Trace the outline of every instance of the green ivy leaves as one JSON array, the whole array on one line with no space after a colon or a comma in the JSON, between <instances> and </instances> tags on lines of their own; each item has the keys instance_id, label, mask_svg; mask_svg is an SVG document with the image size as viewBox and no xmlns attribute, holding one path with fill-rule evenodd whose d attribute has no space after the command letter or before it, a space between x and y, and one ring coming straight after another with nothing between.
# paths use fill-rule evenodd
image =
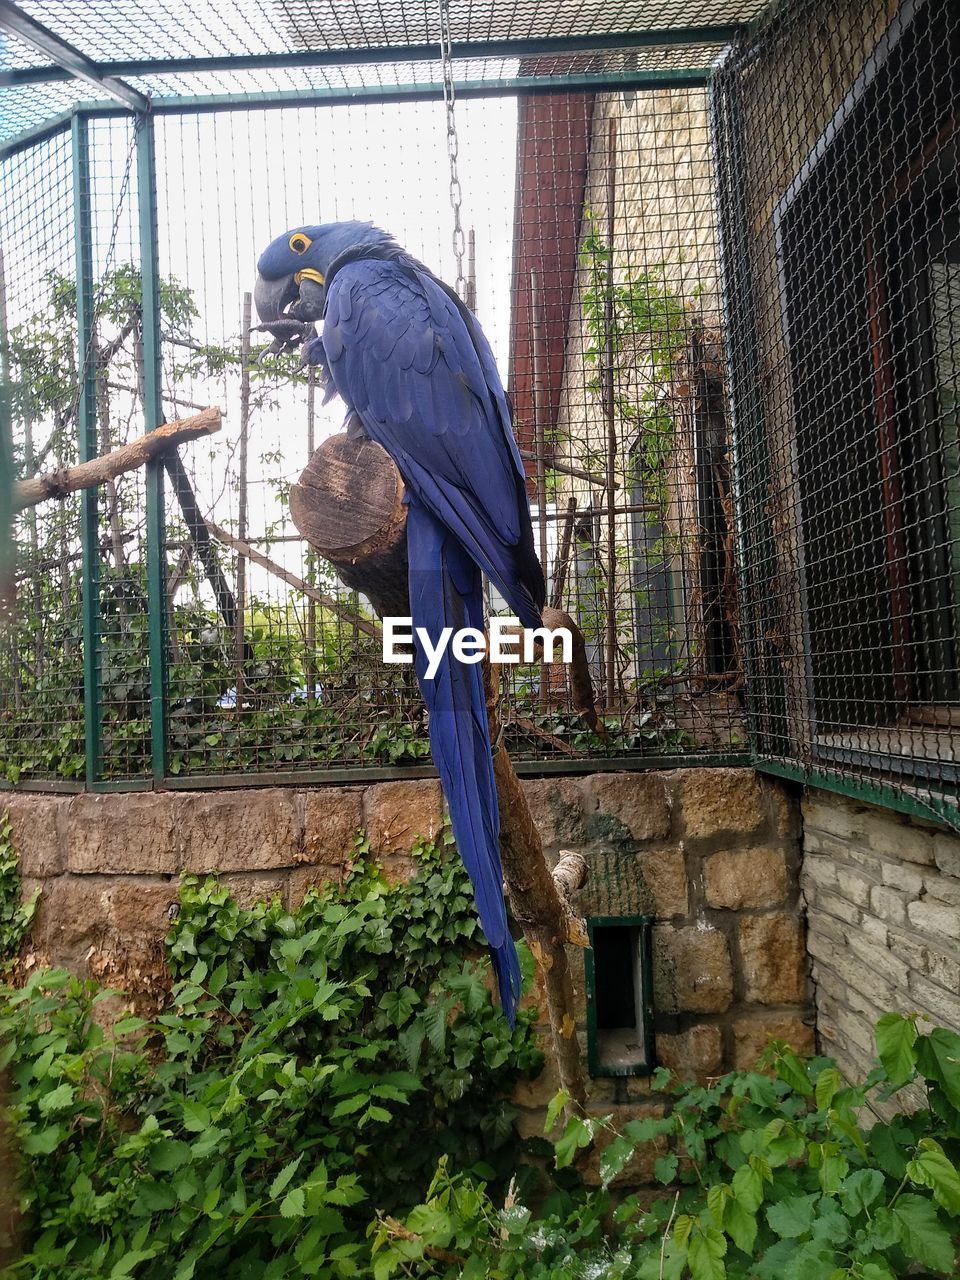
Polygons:
<instances>
[{"instance_id":1,"label":"green ivy leaves","mask_svg":"<svg viewBox=\"0 0 960 1280\"><path fill-rule=\"evenodd\" d=\"M152 1023L121 1012L110 1036L103 1032L105 993L63 974L35 975L0 1006L1 1063L11 1078L14 1120L28 1158L27 1205L32 1251L12 1280L64 1280L77 1273L151 1280L205 1280L229 1266L232 1280L417 1276L475 1280L563 1280L600 1275L618 1280L890 1280L917 1270L952 1277L960 1231L960 1036L893 1013L881 1019L876 1035L882 1068L854 1086L826 1059L802 1060L783 1044L773 1043L765 1059L771 1074L737 1074L703 1085L677 1083L663 1070L650 1080L660 1099L616 1134L608 1117L572 1115L562 1092L547 1109L553 1161L518 1167L505 1090L540 1063L524 1021L512 1036L492 1006L482 970L463 955L478 936L459 868L434 848L422 849L420 875L408 886L388 886L365 865L360 841L355 874L342 890L312 894L295 914L278 901L243 910L216 882L185 882L181 912L167 942L174 987L168 1008ZM930 1108L860 1128L872 1091L886 1097L910 1080L926 1088ZM661 1197L619 1195L613 1210L608 1188L638 1167L666 1189ZM583 1184L577 1169L588 1170L599 1186Z\"/></svg>"},{"instance_id":2,"label":"green ivy leaves","mask_svg":"<svg viewBox=\"0 0 960 1280\"><path fill-rule=\"evenodd\" d=\"M879 1019L876 1026L876 1039L878 1055L886 1072L889 1082L895 1087L900 1087L911 1078L916 1062L916 1050L917 1032L915 1019L904 1017L896 1013L887 1013Z\"/></svg>"},{"instance_id":3,"label":"green ivy leaves","mask_svg":"<svg viewBox=\"0 0 960 1280\"><path fill-rule=\"evenodd\" d=\"M488 1189L474 1185L467 1218L464 1182L443 1173L433 1190L442 1189L447 1237L454 1245L469 1242L471 1265L478 1276L540 1280L616 1275L633 1280L893 1280L922 1268L925 1274L953 1277L960 1232L960 1109L947 1114L957 1042L949 1031L919 1035L914 1020L891 1014L881 1021L877 1036L890 1071L875 1071L863 1085L850 1085L828 1059L802 1060L783 1044L773 1043L764 1059L776 1075L738 1074L705 1086L675 1083L659 1072L653 1086L667 1095L669 1105L612 1133L609 1118L569 1116L553 1148L558 1187L525 1221L519 1233L493 1229L498 1209ZM938 1108L873 1124L868 1135L858 1123L871 1092L915 1076L919 1070ZM610 1205L607 1189L632 1163L649 1168L652 1142L661 1150L652 1164L654 1177L672 1183L662 1199L625 1196L615 1209L616 1233L606 1231ZM410 1244L385 1231L380 1238L379 1276L401 1275ZM599 1168L600 1190L570 1186L571 1170ZM460 1278L459 1263L434 1260L428 1275ZM569 1099L559 1093L549 1108L547 1130L551 1133ZM599 1159L579 1155L593 1143L600 1149ZM429 1251L417 1255L426 1266Z\"/></svg>"},{"instance_id":4,"label":"green ivy leaves","mask_svg":"<svg viewBox=\"0 0 960 1280\"><path fill-rule=\"evenodd\" d=\"M39 904L40 892L38 887L27 902L21 902L21 881L18 860L12 845L12 834L8 815L0 811L0 963L13 958L17 953L30 927Z\"/></svg>"},{"instance_id":5,"label":"green ivy leaves","mask_svg":"<svg viewBox=\"0 0 960 1280\"><path fill-rule=\"evenodd\" d=\"M359 839L354 873L342 888L310 893L295 913L278 901L243 908L215 881L184 880L179 915L166 942L173 987L166 1009L152 1022L121 1012L113 1022L98 1005L115 996L63 974L37 974L0 1004L0 1037L13 1091L13 1117L28 1161L23 1192L30 1252L10 1275L38 1280L64 1280L76 1274L156 1280L207 1280L227 1267L233 1280L336 1278L364 1275L371 1249L365 1233L376 1208L397 1213L417 1201L444 1151L452 1150L486 1178L507 1177L515 1165L514 1111L505 1100L519 1072L533 1073L543 1060L528 1031L534 1013L523 1013L513 1033L492 1003L483 966L468 957L480 940L462 866L439 846L419 849L420 872L410 884L391 886L364 864L365 844Z\"/></svg>"}]
</instances>

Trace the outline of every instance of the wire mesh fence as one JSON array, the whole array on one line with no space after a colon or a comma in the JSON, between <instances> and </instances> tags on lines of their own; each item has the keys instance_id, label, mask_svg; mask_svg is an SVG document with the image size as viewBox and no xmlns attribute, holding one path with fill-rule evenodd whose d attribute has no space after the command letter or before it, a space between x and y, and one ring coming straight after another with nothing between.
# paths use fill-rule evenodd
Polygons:
<instances>
[{"instance_id":1,"label":"wire mesh fence","mask_svg":"<svg viewBox=\"0 0 960 1280\"><path fill-rule=\"evenodd\" d=\"M960 382L960 239L957 130L960 108L960 13L955 6L932 2L902 3L892 18L886 4L819 4L806 0L780 12L727 59L714 83L736 429L749 718L759 759L796 776L866 784L878 796L956 821L960 731L957 583L960 527Z\"/></svg>"},{"instance_id":2,"label":"wire mesh fence","mask_svg":"<svg viewBox=\"0 0 960 1280\"><path fill-rule=\"evenodd\" d=\"M302 52L304 62L316 62L323 51L405 50L411 46L434 46L437 39L437 9L431 5L383 4L381 0L357 0L348 8L314 0L195 0L187 14L178 0L146 0L135 5L119 0L21 0L20 8L112 72L122 64L124 74L154 68L158 62L217 58L239 64L256 57L278 58ZM682 40L687 30L750 21L763 11L762 0L618 0L608 4L570 0L518 0L508 5L491 0L462 0L449 5L451 34L454 43L500 40L529 41L543 37L580 38L611 34L675 31ZM19 49L11 64L28 68L44 61L33 50Z\"/></svg>"},{"instance_id":3,"label":"wire mesh fence","mask_svg":"<svg viewBox=\"0 0 960 1280\"><path fill-rule=\"evenodd\" d=\"M74 302L70 295L74 259L72 150L69 133L65 132L6 163L5 188L30 191L30 201L2 201L0 208L0 296L7 321L9 407L15 423L15 463L25 474L75 463L79 454L76 424L76 340ZM71 498L60 507L34 508L23 515L18 531L18 563L13 604L17 621L0 636L3 711L0 728L6 776L16 779L23 774L50 779L84 776L84 709L79 565L76 557L80 499Z\"/></svg>"},{"instance_id":4,"label":"wire mesh fence","mask_svg":"<svg viewBox=\"0 0 960 1280\"><path fill-rule=\"evenodd\" d=\"M15 427L23 473L72 464L87 430L102 453L143 432L152 373L142 283L154 269L159 286L160 393L168 421L214 403L225 411L223 431L169 455L164 468L161 599L149 569L151 473L131 472L86 498L30 509L19 520L18 606L0 660L0 726L6 779L77 779L104 786L157 776L157 714L150 679L163 670L163 774L169 781L427 765L426 717L410 668L385 665L368 602L343 587L289 521L288 492L318 443L341 428L344 411L290 358L260 358L261 335L250 333L249 295L259 252L277 233L305 222L372 219L447 280L455 279L443 103L412 102L183 112L156 115L156 266L145 251L142 139L132 116L95 116L3 161L2 229ZM511 669L507 743L520 764L572 768L602 759L719 759L744 750L717 257L706 93L703 88L491 97L457 104L464 220L470 229L476 309L510 387L551 603L568 610L582 628L605 734L591 733L574 709L564 672L536 665ZM87 254L93 314L89 343L77 332L77 280ZM84 562L82 502L94 502L96 536ZM95 387L86 411L80 397L85 350ZM84 650L90 656L84 733ZM84 633L81 601L95 602Z\"/></svg>"}]
</instances>

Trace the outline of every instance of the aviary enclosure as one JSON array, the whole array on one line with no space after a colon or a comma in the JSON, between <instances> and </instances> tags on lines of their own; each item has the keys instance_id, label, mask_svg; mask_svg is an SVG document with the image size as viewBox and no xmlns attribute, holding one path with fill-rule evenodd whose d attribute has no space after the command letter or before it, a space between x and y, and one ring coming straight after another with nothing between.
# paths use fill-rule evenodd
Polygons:
<instances>
[{"instance_id":1,"label":"aviary enclosure","mask_svg":"<svg viewBox=\"0 0 960 1280\"><path fill-rule=\"evenodd\" d=\"M852 9L803 2L766 16L760 3L612 7L439 5L437 11L298 3L117 6L32 0L4 8L2 315L16 462L22 476L58 470L211 404L224 410L222 430L82 496L25 510L19 522L15 613L0 655L0 755L6 784L69 787L207 786L241 778L330 780L428 768L423 711L407 669L384 666L369 603L344 587L291 523L289 496L311 454L342 422L293 357L264 356L247 300L259 251L279 231L302 220L360 217L384 227L461 291L488 331L511 396L551 602L569 609L583 631L602 724L595 734L575 712L566 680L539 665L512 671L503 731L521 773L737 760L926 814L955 818L956 468L956 19L943 3ZM823 33L824 62L801 35L813 21Z\"/></svg>"},{"instance_id":2,"label":"aviary enclosure","mask_svg":"<svg viewBox=\"0 0 960 1280\"><path fill-rule=\"evenodd\" d=\"M478 54L453 58L454 133L442 97L443 65L429 43L441 19L357 12L349 30L328 29L312 7L182 14L155 5L122 32L108 5L92 26L88 6L25 7L95 59L133 59L121 78L132 93L153 95L148 115L113 102L77 106L90 86L33 78L38 57L10 38L6 54L18 87L8 91L2 215L3 303L17 462L22 475L59 469L117 447L152 425L220 405L224 428L148 468L21 516L15 623L3 637L0 730L6 780L79 785L207 784L226 775L338 777L428 764L422 705L409 669L385 666L368 602L343 587L290 521L289 491L315 449L343 419L293 357L263 355L270 338L251 329L250 293L259 251L278 231L303 220L371 219L465 292L490 336L512 396L551 603L571 610L583 631L603 721L601 737L584 726L556 669L518 668L508 702L507 739L520 768L594 768L598 759L725 759L744 753L711 165L704 70L725 32L665 31L629 50L559 10L547 20L462 10L448 14L454 45L481 39ZM598 50L575 53L574 25ZM178 66L201 51L203 71Z\"/></svg>"}]
</instances>

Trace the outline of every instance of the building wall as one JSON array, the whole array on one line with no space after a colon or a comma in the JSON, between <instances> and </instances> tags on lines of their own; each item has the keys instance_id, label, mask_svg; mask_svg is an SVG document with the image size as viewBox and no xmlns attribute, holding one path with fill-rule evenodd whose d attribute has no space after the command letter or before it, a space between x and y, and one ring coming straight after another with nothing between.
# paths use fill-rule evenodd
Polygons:
<instances>
[{"instance_id":1,"label":"building wall","mask_svg":"<svg viewBox=\"0 0 960 1280\"><path fill-rule=\"evenodd\" d=\"M655 367L643 320L631 321L626 307L622 348L616 357L614 425L615 537L618 554L616 589L622 645L633 647L623 675L627 683L681 667L698 676L706 671L704 633L706 606L700 577L703 531L697 488L697 470L712 472L713 464L697 454L695 418L703 415L704 362L709 365L722 402L717 250L706 90L684 89L599 94L593 108L578 261L567 330L554 455L558 461L597 477L598 482L560 472L554 494L560 511L575 496L583 530L591 529L597 578L605 584L609 538L604 484L611 431L604 398L594 385L603 359L596 356L596 267L585 250L591 235L613 250L613 287L620 292L633 282L632 295L657 311L665 287L679 314L660 326L659 345L668 329L679 354L672 376ZM672 421L659 479L645 482L637 460L649 450L655 410ZM587 612L598 587L583 568L567 579L571 606ZM727 721L707 746L725 746L735 708L718 705L716 721ZM718 462L726 452L725 425L721 408L716 449ZM589 541L584 541L583 565L591 564ZM703 353L693 365L693 349Z\"/></svg>"},{"instance_id":2,"label":"building wall","mask_svg":"<svg viewBox=\"0 0 960 1280\"><path fill-rule=\"evenodd\" d=\"M809 789L802 803L804 856L801 881L808 922L808 947L812 960L819 1036L823 1050L836 1058L848 1076L862 1078L874 1063L873 1025L888 1010L926 1014L937 1024L960 1032L960 835L875 806L858 803L830 793Z\"/></svg>"},{"instance_id":3,"label":"building wall","mask_svg":"<svg viewBox=\"0 0 960 1280\"><path fill-rule=\"evenodd\" d=\"M731 177L740 180L751 292L746 303L756 328L759 368L748 377L762 388L759 414L741 405L739 454L755 469L741 480L741 531L747 543L754 582L743 609L757 649L751 669L751 689L761 733L790 741L771 750L803 763L817 758L810 704L810 592L801 592L801 567L810 555L801 545L797 514L819 480L809 479L801 499L791 366L784 319L783 264L777 251L774 211L869 61L898 7L897 0L799 0L780 11L734 81L744 147L742 168ZM960 838L942 827L820 790L808 789L803 802L803 887L821 1049L836 1058L849 1077L862 1078L874 1064L874 1023L886 1010L919 1011L940 1024L960 1031ZM836 439L837 460L869 436L837 407L842 395L826 386L821 434ZM904 704L903 718L887 737L866 738L855 719L839 739L845 748L862 744L881 754L896 737L933 757L937 754L909 725ZM851 483L847 509L830 513L828 529L838 540L869 502ZM894 111L871 121L868 127L882 142L903 128ZM837 214L827 208L816 233L828 237ZM814 626L824 625L825 603L815 598ZM831 678L840 687L844 677L818 671L820 692ZM830 302L827 287L808 305L823 308ZM857 600L833 607L834 615L863 607ZM755 456L765 450L770 466L761 476ZM887 1107L920 1099L908 1091ZM880 706L885 699L879 689L866 702ZM763 451L749 436L763 433ZM854 565L867 562L858 545ZM875 705L865 705L862 715L876 715ZM864 570L863 597L870 595Z\"/></svg>"},{"instance_id":4,"label":"building wall","mask_svg":"<svg viewBox=\"0 0 960 1280\"><path fill-rule=\"evenodd\" d=\"M800 1050L812 1049L813 1035L799 885L799 812L787 789L746 769L685 769L524 781L524 788L551 862L564 850L578 850L589 862L589 880L575 903L583 914L653 916L656 1054L661 1064L702 1078L753 1064L771 1036L787 1038ZM26 894L41 886L41 902L24 965L59 964L150 998L164 990L163 947L182 872L216 872L243 902L279 894L292 907L310 884L339 879L349 865L358 828L365 828L373 851L390 876L409 876L414 839L436 835L443 819L439 785L429 780L346 787L56 796L13 794L6 798ZM602 1114L617 1110L623 1119L660 1105L645 1078L595 1080L592 1102ZM541 1077L518 1090L521 1130L542 1133L543 1107L557 1089L556 1075L550 1062ZM586 1018L582 951L571 947L579 1008L579 1030L585 1044ZM549 1051L546 1025L539 1028Z\"/></svg>"},{"instance_id":5,"label":"building wall","mask_svg":"<svg viewBox=\"0 0 960 1280\"><path fill-rule=\"evenodd\" d=\"M594 108L583 206L592 216L592 229L604 242L608 242L609 148L611 123L617 130L612 216L615 287L662 265L665 279L680 298L713 324L718 322L716 245L706 91L681 89L598 95ZM608 433L601 398L587 387L598 371L585 354L593 342L584 299L591 287L591 268L582 261L578 263L566 342L563 385L557 421L558 437L557 456L580 466L602 447ZM651 380L643 346L631 351L629 340L618 362L617 389L635 400ZM583 505L589 505L591 485L568 477L563 480L564 493L577 493ZM623 449L618 460L618 479L622 480L628 459ZM581 246L588 226L581 227Z\"/></svg>"}]
</instances>

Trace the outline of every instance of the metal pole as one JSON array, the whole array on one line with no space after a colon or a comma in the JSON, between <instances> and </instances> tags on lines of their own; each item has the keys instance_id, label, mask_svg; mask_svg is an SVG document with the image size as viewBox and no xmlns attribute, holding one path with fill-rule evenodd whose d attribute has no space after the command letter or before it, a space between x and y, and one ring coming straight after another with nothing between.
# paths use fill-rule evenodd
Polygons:
<instances>
[{"instance_id":1,"label":"metal pole","mask_svg":"<svg viewBox=\"0 0 960 1280\"><path fill-rule=\"evenodd\" d=\"M476 312L477 306L476 242L476 234L474 229L470 228L468 232L467 245L467 261L466 284L464 302L469 310Z\"/></svg>"},{"instance_id":2,"label":"metal pole","mask_svg":"<svg viewBox=\"0 0 960 1280\"><path fill-rule=\"evenodd\" d=\"M92 251L92 217L90 184L89 121L83 114L76 114L72 123L72 167L76 285L77 361L80 380L78 406L78 455L82 463L98 456L96 388L96 365L93 357L95 310ZM98 489L93 488L81 494L81 550L83 665L85 742L85 777L87 788L94 788L100 779L102 767L102 709L100 704Z\"/></svg>"},{"instance_id":3,"label":"metal pole","mask_svg":"<svg viewBox=\"0 0 960 1280\"><path fill-rule=\"evenodd\" d=\"M791 758L797 746L790 741L786 681L780 654L769 642L771 615L762 613L772 591L764 576L764 567L776 564L776 541L766 495L771 491L770 459L767 441L757 313L748 238L748 203L744 193L745 137L737 71L731 66L722 66L710 92L710 129L717 190L717 235L727 370L727 405L730 434L735 538L739 573L741 641L745 683L744 696L751 756L758 768L763 755Z\"/></svg>"},{"instance_id":4,"label":"metal pole","mask_svg":"<svg viewBox=\"0 0 960 1280\"><path fill-rule=\"evenodd\" d=\"M251 383L250 367L251 349L250 336L252 308L252 295L248 292L243 294L241 321L240 430L238 456L238 494L237 537L242 542L247 541L248 479L248 447ZM236 667L237 707L242 707L246 689L246 652L245 619L247 593L246 564L243 555L239 553L237 563L236 590L236 614L233 640Z\"/></svg>"},{"instance_id":5,"label":"metal pole","mask_svg":"<svg viewBox=\"0 0 960 1280\"><path fill-rule=\"evenodd\" d=\"M616 465L618 446L615 390L616 374L615 364L616 348L614 333L614 263L615 207L617 163L617 119L613 117L609 120L607 154L607 239L608 256L606 266L604 327L605 331L603 397L607 436L606 464L607 600L605 659L605 676L606 708L612 711L618 692L617 598L616 593L617 564L616 547Z\"/></svg>"},{"instance_id":6,"label":"metal pole","mask_svg":"<svg viewBox=\"0 0 960 1280\"><path fill-rule=\"evenodd\" d=\"M546 450L543 407L544 383L541 355L541 342L543 338L537 272L535 268L530 270L530 284L533 367L533 398L536 482L538 517L539 554L544 577L548 575L547 510L547 498L545 454ZM539 699L541 704L546 705L548 701L549 666L543 661L540 668Z\"/></svg>"},{"instance_id":7,"label":"metal pole","mask_svg":"<svg viewBox=\"0 0 960 1280\"><path fill-rule=\"evenodd\" d=\"M367 101L383 104L407 101L433 101L443 99L443 83L395 85L377 85L201 95L178 95L151 100L151 111L154 116L169 114L194 114L232 109L244 111L297 106L348 104ZM710 67L672 68L648 71L515 76L464 82L457 86L457 98L499 98L519 92L536 95L585 89L597 92L670 88L708 88L710 81ZM63 114L20 132L0 144L0 160L6 159L67 127L71 113ZM112 100L83 102L84 113L98 116L123 117L127 114Z\"/></svg>"},{"instance_id":8,"label":"metal pole","mask_svg":"<svg viewBox=\"0 0 960 1280\"><path fill-rule=\"evenodd\" d=\"M56 65L18 67L0 72L0 85L20 85L66 80L73 76L89 73L90 78L174 75L186 72L190 74L347 66L356 64L429 62L436 57L436 44L355 45L349 48L314 48L290 50L283 52L244 54L233 53L198 57L160 57L91 62L79 51L58 40L59 48L45 50ZM748 29L746 24L715 24L612 31L532 38L528 37L459 41L452 43L452 57L457 60L553 58L564 55L687 45L702 46L731 44ZM65 53L73 59L72 67L63 60ZM121 87L131 93L129 84Z\"/></svg>"},{"instance_id":9,"label":"metal pole","mask_svg":"<svg viewBox=\"0 0 960 1280\"><path fill-rule=\"evenodd\" d=\"M156 167L154 123L150 113L136 117L137 181L141 270L145 424L148 432L163 422L156 186ZM146 531L150 682L151 742L151 769L156 783L167 775L167 656L165 630L166 602L166 565L163 461L158 459L149 461L146 468Z\"/></svg>"},{"instance_id":10,"label":"metal pole","mask_svg":"<svg viewBox=\"0 0 960 1280\"><path fill-rule=\"evenodd\" d=\"M308 705L313 705L316 700L317 668L316 659L317 605L313 598L308 597L307 602L305 672ZM315 371L313 366L309 366L307 372L307 462L311 459L315 450ZM307 552L305 566L305 580L310 586L315 586L317 577L316 571L317 559L315 551L310 547Z\"/></svg>"}]
</instances>

